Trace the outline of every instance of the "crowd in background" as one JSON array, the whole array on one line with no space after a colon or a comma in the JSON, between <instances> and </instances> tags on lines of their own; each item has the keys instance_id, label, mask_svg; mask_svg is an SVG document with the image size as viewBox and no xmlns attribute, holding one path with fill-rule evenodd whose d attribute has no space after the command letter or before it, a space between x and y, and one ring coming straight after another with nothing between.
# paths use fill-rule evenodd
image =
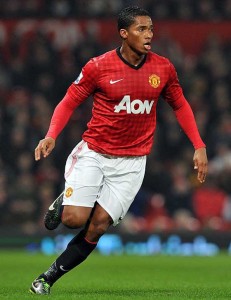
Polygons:
<instances>
[{"instance_id":1,"label":"crowd in background","mask_svg":"<svg viewBox=\"0 0 231 300\"><path fill-rule=\"evenodd\" d=\"M227 19L225 20L230 20L231 16L231 0L167 0L163 1L155 0L54 0L50 1L42 0L9 0L0 2L0 17L6 18L25 17L34 17L38 18L51 17L59 17L63 18L76 17L81 18L85 17L108 18L114 17L122 7L136 4L140 5L150 11L155 19L198 20L208 20L217 21Z\"/></svg>"},{"instance_id":2,"label":"crowd in background","mask_svg":"<svg viewBox=\"0 0 231 300\"><path fill-rule=\"evenodd\" d=\"M209 165L209 173L206 183L202 185L197 182L192 160L194 151L191 144L180 129L172 111L162 99L158 104L158 124L153 150L148 159L147 170L143 185L126 217L117 229L127 232L186 230L194 231L208 228L218 230L230 229L231 219L231 90L230 86L231 72L231 42L222 43L218 36L209 37L205 43L203 49L197 56L189 55L183 51L180 45L169 36L161 37L153 42L153 50L159 54L166 56L174 63L185 94L193 109L201 135L207 146ZM34 149L39 141L46 133L54 107L60 101L69 85L76 79L82 67L91 57L101 54L110 49L96 39L88 39L61 52L50 41L48 37L41 32L37 32L36 36L27 44L26 55L22 55L21 42L13 34L8 41L7 53L0 51L0 205L0 220L1 228L14 228L26 234L32 234L44 231L43 216L48 207L64 187L63 174L67 156L76 143L81 140L81 136L91 116L92 99L90 98L77 109L67 126L59 137L54 152L48 158L38 162L34 161ZM54 17L75 16L104 16L110 2L112 15L125 3L130 5L131 1L73 1L39 1L35 0L25 1L8 0L5 4L0 4L0 15L15 17L19 13L23 16L34 16L39 6L42 16L48 14ZM191 13L186 11L190 19L200 6L202 19L210 18L210 14L202 14L204 6L216 6L216 18L220 16L222 9L227 6L224 16L230 16L231 1L190 1L170 0L163 2L151 1L142 1L155 17L169 17L174 12L174 18L186 18L180 12L180 8L190 5ZM5 46L0 44L1 49ZM72 4L74 9L70 10Z\"/></svg>"}]
</instances>

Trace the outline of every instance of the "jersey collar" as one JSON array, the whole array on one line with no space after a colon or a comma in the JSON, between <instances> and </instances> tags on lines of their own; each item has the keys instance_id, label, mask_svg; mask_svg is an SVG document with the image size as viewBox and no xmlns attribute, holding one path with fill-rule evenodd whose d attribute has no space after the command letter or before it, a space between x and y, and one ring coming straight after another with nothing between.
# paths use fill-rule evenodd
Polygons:
<instances>
[{"instance_id":1,"label":"jersey collar","mask_svg":"<svg viewBox=\"0 0 231 300\"><path fill-rule=\"evenodd\" d=\"M136 66L135 66L131 64L123 58L123 57L120 52L120 47L118 47L117 49L116 47L116 52L120 59L126 64L130 67L137 70L142 67L146 60L147 55L146 54L144 58L141 62L141 63Z\"/></svg>"}]
</instances>

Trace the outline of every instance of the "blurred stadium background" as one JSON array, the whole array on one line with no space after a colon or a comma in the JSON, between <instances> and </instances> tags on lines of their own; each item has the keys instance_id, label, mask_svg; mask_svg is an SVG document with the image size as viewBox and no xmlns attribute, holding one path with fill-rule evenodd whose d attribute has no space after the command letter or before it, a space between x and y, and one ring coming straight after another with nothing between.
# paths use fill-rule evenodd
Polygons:
<instances>
[{"instance_id":1,"label":"blurred stadium background","mask_svg":"<svg viewBox=\"0 0 231 300\"><path fill-rule=\"evenodd\" d=\"M171 243L170 252L176 251L176 245L189 243L210 244L213 254L217 248L224 248L229 251L231 222L231 12L231 0L144 0L140 1L122 0L9 0L0 2L0 223L1 248L12 246L27 246L32 250L38 246L49 254L53 251L53 237L57 246L62 248L69 231L62 227L51 233L45 230L43 224L43 216L47 208L53 200L63 189L63 173L66 158L73 146L81 139L81 135L91 115L92 99L87 101L77 109L68 125L57 141L56 149L48 159L35 164L33 156L35 147L40 139L45 136L53 109L65 93L71 82L75 80L84 64L92 57L118 46L120 42L116 30L116 15L122 7L133 4L141 5L151 12L155 28L155 37L153 41L153 50L161 55L167 56L175 65L186 96L192 106L202 136L207 145L209 161L209 173L206 184L201 185L197 182L192 163L193 148L179 127L170 109L162 100L159 104L158 119L158 128L152 153L148 158L147 171L143 185L127 216L119 226L111 229L110 234L101 243L102 252L109 253L114 251L119 252L126 243L128 251L149 251L157 252L162 243ZM151 239L148 250L142 243ZM128 240L134 243L127 245ZM186 252L191 250L185 246Z\"/></svg>"}]
</instances>

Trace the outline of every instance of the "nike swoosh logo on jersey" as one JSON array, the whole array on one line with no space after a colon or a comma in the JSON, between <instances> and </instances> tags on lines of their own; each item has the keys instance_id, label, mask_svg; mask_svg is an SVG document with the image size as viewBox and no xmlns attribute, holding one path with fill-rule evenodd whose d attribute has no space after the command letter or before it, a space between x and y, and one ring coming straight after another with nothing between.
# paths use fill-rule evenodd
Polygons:
<instances>
[{"instance_id":1,"label":"nike swoosh logo on jersey","mask_svg":"<svg viewBox=\"0 0 231 300\"><path fill-rule=\"evenodd\" d=\"M123 80L123 77L122 79L114 80L111 79L110 82L110 84L114 84Z\"/></svg>"}]
</instances>

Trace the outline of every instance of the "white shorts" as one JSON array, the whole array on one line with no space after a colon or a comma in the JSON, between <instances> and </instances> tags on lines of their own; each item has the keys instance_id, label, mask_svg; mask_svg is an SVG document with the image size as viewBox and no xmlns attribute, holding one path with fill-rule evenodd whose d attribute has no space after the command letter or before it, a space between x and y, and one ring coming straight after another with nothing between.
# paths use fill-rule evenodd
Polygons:
<instances>
[{"instance_id":1,"label":"white shorts","mask_svg":"<svg viewBox=\"0 0 231 300\"><path fill-rule=\"evenodd\" d=\"M90 207L94 207L96 201L106 210L113 220L114 225L116 225L123 219L134 199L141 186L144 177L146 162L146 156L123 157L119 157L103 155L89 149L87 143L82 140L72 151L67 160L65 170L65 189L63 205L68 205Z\"/></svg>"}]
</instances>

